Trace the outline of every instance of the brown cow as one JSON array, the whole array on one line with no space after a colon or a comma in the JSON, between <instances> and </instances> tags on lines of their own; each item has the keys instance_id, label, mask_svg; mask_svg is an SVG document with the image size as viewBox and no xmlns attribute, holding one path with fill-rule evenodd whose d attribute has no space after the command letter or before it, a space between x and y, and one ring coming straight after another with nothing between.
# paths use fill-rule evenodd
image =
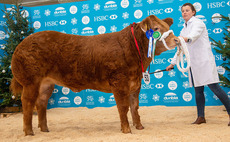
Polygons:
<instances>
[{"instance_id":1,"label":"brown cow","mask_svg":"<svg viewBox=\"0 0 230 142\"><path fill-rule=\"evenodd\" d=\"M138 112L139 104L139 94L141 86L142 74L142 68L139 54L135 44L130 25L119 32L105 34L92 36L83 36L67 34L54 31L45 31L36 33L26 38L19 44L14 53L12 59L12 68L13 78L11 84L11 88L14 94L22 93L21 97L23 109L23 118L25 135L33 135L32 124L32 116L34 105L37 109L40 129L44 132L48 132L46 112L48 101L54 88L54 84L67 87L76 92L86 89L92 89L109 93L113 93L116 101L121 123L121 129L123 133L131 133L127 116L127 113L130 106L134 126L138 129L143 129ZM147 58L148 42L144 31L149 29L158 30L162 34L167 31L174 21L170 17L163 20L158 19L155 15L150 15L138 24L133 24L135 37L139 46L144 68L145 71L153 59ZM169 48L175 48L178 38L171 33L165 40ZM155 54L158 55L167 50L164 46L161 41L157 41Z\"/></svg>"}]
</instances>

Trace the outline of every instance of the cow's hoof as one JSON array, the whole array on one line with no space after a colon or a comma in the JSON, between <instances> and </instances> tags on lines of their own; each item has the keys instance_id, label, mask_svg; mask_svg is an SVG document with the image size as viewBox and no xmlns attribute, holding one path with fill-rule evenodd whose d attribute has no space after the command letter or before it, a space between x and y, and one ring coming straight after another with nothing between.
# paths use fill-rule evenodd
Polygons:
<instances>
[{"instance_id":1,"label":"cow's hoof","mask_svg":"<svg viewBox=\"0 0 230 142\"><path fill-rule=\"evenodd\" d=\"M38 129L39 127L41 131L44 132L49 132L49 130L47 126L43 126L43 127L40 125L38 125Z\"/></svg>"},{"instance_id":2,"label":"cow's hoof","mask_svg":"<svg viewBox=\"0 0 230 142\"><path fill-rule=\"evenodd\" d=\"M48 128L44 129L41 129L42 132L49 132Z\"/></svg>"},{"instance_id":3,"label":"cow's hoof","mask_svg":"<svg viewBox=\"0 0 230 142\"><path fill-rule=\"evenodd\" d=\"M141 125L137 126L136 127L137 130L141 130L145 128Z\"/></svg>"},{"instance_id":4,"label":"cow's hoof","mask_svg":"<svg viewBox=\"0 0 230 142\"><path fill-rule=\"evenodd\" d=\"M130 128L125 128L127 129L122 129L122 132L126 134L128 133L132 133L131 132Z\"/></svg>"},{"instance_id":5,"label":"cow's hoof","mask_svg":"<svg viewBox=\"0 0 230 142\"><path fill-rule=\"evenodd\" d=\"M25 131L25 136L34 136L34 132L32 130L30 131Z\"/></svg>"}]
</instances>

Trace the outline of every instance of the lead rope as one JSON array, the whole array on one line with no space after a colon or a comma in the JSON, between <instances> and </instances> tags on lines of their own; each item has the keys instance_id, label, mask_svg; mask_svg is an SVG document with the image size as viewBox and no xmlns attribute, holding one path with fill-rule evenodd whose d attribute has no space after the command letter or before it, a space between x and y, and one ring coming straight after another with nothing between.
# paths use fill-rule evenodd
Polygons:
<instances>
[{"instance_id":1,"label":"lead rope","mask_svg":"<svg viewBox=\"0 0 230 142\"><path fill-rule=\"evenodd\" d=\"M187 46L183 38L181 37L179 37L180 43L179 45L178 43L178 46L176 54L177 54L176 63L178 70L182 72L182 73L185 77L189 77L183 73L186 72L189 70L190 66L190 57ZM184 68L184 59L183 61L184 56L185 55L187 62L187 66L188 67Z\"/></svg>"}]
</instances>

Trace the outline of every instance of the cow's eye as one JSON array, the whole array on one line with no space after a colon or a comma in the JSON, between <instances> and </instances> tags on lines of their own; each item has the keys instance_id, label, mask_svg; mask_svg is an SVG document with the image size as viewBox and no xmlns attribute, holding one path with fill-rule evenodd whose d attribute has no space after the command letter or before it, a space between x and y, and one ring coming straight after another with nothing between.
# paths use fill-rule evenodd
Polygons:
<instances>
[{"instance_id":1,"label":"cow's eye","mask_svg":"<svg viewBox=\"0 0 230 142\"><path fill-rule=\"evenodd\" d=\"M160 29L158 28L154 28L154 31L158 31Z\"/></svg>"}]
</instances>

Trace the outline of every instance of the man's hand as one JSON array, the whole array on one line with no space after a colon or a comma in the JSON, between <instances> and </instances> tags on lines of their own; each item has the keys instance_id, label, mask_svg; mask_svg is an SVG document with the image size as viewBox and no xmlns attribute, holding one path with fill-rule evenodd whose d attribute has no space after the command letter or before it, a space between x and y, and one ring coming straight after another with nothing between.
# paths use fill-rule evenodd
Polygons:
<instances>
[{"instance_id":1,"label":"man's hand","mask_svg":"<svg viewBox=\"0 0 230 142\"><path fill-rule=\"evenodd\" d=\"M166 71L171 71L171 69L175 66L171 64L167 67L166 66Z\"/></svg>"},{"instance_id":2,"label":"man's hand","mask_svg":"<svg viewBox=\"0 0 230 142\"><path fill-rule=\"evenodd\" d=\"M188 42L188 38L186 37L180 36L178 36L183 38L185 42Z\"/></svg>"}]
</instances>

